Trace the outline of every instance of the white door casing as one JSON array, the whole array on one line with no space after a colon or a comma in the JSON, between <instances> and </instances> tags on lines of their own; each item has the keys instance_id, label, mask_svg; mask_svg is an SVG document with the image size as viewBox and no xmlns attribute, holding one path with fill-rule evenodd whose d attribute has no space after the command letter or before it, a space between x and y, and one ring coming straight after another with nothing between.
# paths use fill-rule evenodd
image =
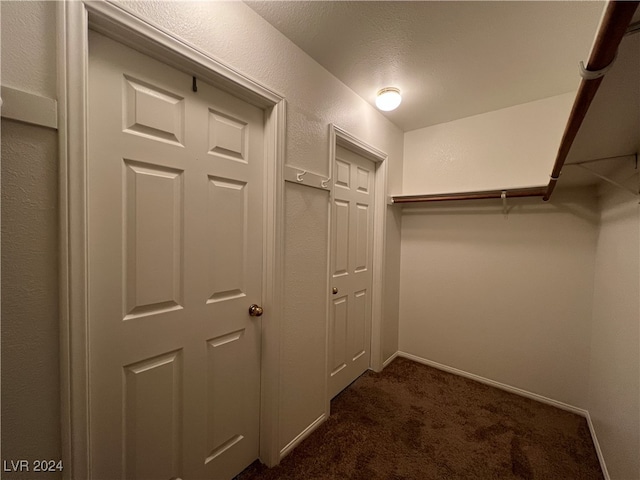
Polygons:
<instances>
[{"instance_id":1,"label":"white door casing","mask_svg":"<svg viewBox=\"0 0 640 480\"><path fill-rule=\"evenodd\" d=\"M329 338L329 396L333 397L370 367L373 269L372 265L373 255L375 163L341 146L337 146L333 168L333 190L331 210L331 235L330 284L331 292Z\"/></svg>"},{"instance_id":2,"label":"white door casing","mask_svg":"<svg viewBox=\"0 0 640 480\"><path fill-rule=\"evenodd\" d=\"M93 32L90 36L88 172L90 404L92 477L101 478L231 478L258 457L260 393L260 319L248 316L248 305L261 302L262 264L263 111L201 81L193 93L189 76Z\"/></svg>"}]
</instances>

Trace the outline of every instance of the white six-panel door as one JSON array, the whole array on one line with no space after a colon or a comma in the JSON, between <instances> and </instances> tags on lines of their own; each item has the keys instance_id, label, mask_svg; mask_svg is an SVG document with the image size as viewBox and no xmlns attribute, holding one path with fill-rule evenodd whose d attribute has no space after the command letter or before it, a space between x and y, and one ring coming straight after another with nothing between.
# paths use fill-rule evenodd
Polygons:
<instances>
[{"instance_id":1,"label":"white six-panel door","mask_svg":"<svg viewBox=\"0 0 640 480\"><path fill-rule=\"evenodd\" d=\"M262 300L262 261L263 111L199 81L197 93L192 91L192 77L90 31L89 93L88 184L90 415L90 470L95 479L230 479L258 456L261 319L247 315L249 306Z\"/></svg>"},{"instance_id":2,"label":"white six-panel door","mask_svg":"<svg viewBox=\"0 0 640 480\"><path fill-rule=\"evenodd\" d=\"M352 151L337 146L333 180L331 259L331 292L329 342L329 392L331 398L347 386L367 369L370 364L373 229L374 186L375 164Z\"/></svg>"}]
</instances>

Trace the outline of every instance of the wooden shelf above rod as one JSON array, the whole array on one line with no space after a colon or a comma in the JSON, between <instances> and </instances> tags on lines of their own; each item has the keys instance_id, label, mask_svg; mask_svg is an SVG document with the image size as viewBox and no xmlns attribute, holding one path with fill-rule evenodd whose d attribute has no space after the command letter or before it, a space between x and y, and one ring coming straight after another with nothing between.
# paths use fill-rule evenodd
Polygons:
<instances>
[{"instance_id":1,"label":"wooden shelf above rod","mask_svg":"<svg viewBox=\"0 0 640 480\"><path fill-rule=\"evenodd\" d=\"M502 193L506 191L506 198L541 197L545 195L547 189L547 186L537 187L515 189L496 190L484 191L437 194L413 195L402 195L392 196L393 204L409 203L430 202L458 200L498 199L502 198Z\"/></svg>"}]
</instances>

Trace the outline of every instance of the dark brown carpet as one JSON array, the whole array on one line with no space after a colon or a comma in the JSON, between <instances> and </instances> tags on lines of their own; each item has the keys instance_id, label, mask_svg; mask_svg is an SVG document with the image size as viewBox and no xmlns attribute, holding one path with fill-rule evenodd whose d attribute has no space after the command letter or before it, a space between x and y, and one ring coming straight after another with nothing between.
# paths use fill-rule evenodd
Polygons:
<instances>
[{"instance_id":1,"label":"dark brown carpet","mask_svg":"<svg viewBox=\"0 0 640 480\"><path fill-rule=\"evenodd\" d=\"M238 480L283 480L344 479L362 480L465 479L586 480L603 478L585 419L580 416L417 363L399 357L380 374L367 372L332 401L330 418L302 443L275 468L269 469L256 462L238 476Z\"/></svg>"}]
</instances>

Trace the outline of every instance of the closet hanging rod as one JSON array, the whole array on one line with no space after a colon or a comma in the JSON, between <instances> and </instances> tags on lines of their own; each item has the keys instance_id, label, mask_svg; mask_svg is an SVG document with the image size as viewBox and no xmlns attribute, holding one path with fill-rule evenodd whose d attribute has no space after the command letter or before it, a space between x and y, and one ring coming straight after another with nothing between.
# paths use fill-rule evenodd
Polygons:
<instances>
[{"instance_id":1,"label":"closet hanging rod","mask_svg":"<svg viewBox=\"0 0 640 480\"><path fill-rule=\"evenodd\" d=\"M587 72L596 72L606 69L615 59L620 42L625 35L639 2L635 1L610 1L607 5L586 69ZM553 192L571 147L604 76L592 79L582 78L558 151L548 186L542 200L548 201Z\"/></svg>"},{"instance_id":2,"label":"closet hanging rod","mask_svg":"<svg viewBox=\"0 0 640 480\"><path fill-rule=\"evenodd\" d=\"M539 197L545 196L546 186L541 187L535 187L506 190L496 190L469 192L450 193L440 194L412 195L404 195L392 196L393 204L443 201L462 200L497 199L502 198L502 193L506 192L506 198Z\"/></svg>"}]
</instances>

